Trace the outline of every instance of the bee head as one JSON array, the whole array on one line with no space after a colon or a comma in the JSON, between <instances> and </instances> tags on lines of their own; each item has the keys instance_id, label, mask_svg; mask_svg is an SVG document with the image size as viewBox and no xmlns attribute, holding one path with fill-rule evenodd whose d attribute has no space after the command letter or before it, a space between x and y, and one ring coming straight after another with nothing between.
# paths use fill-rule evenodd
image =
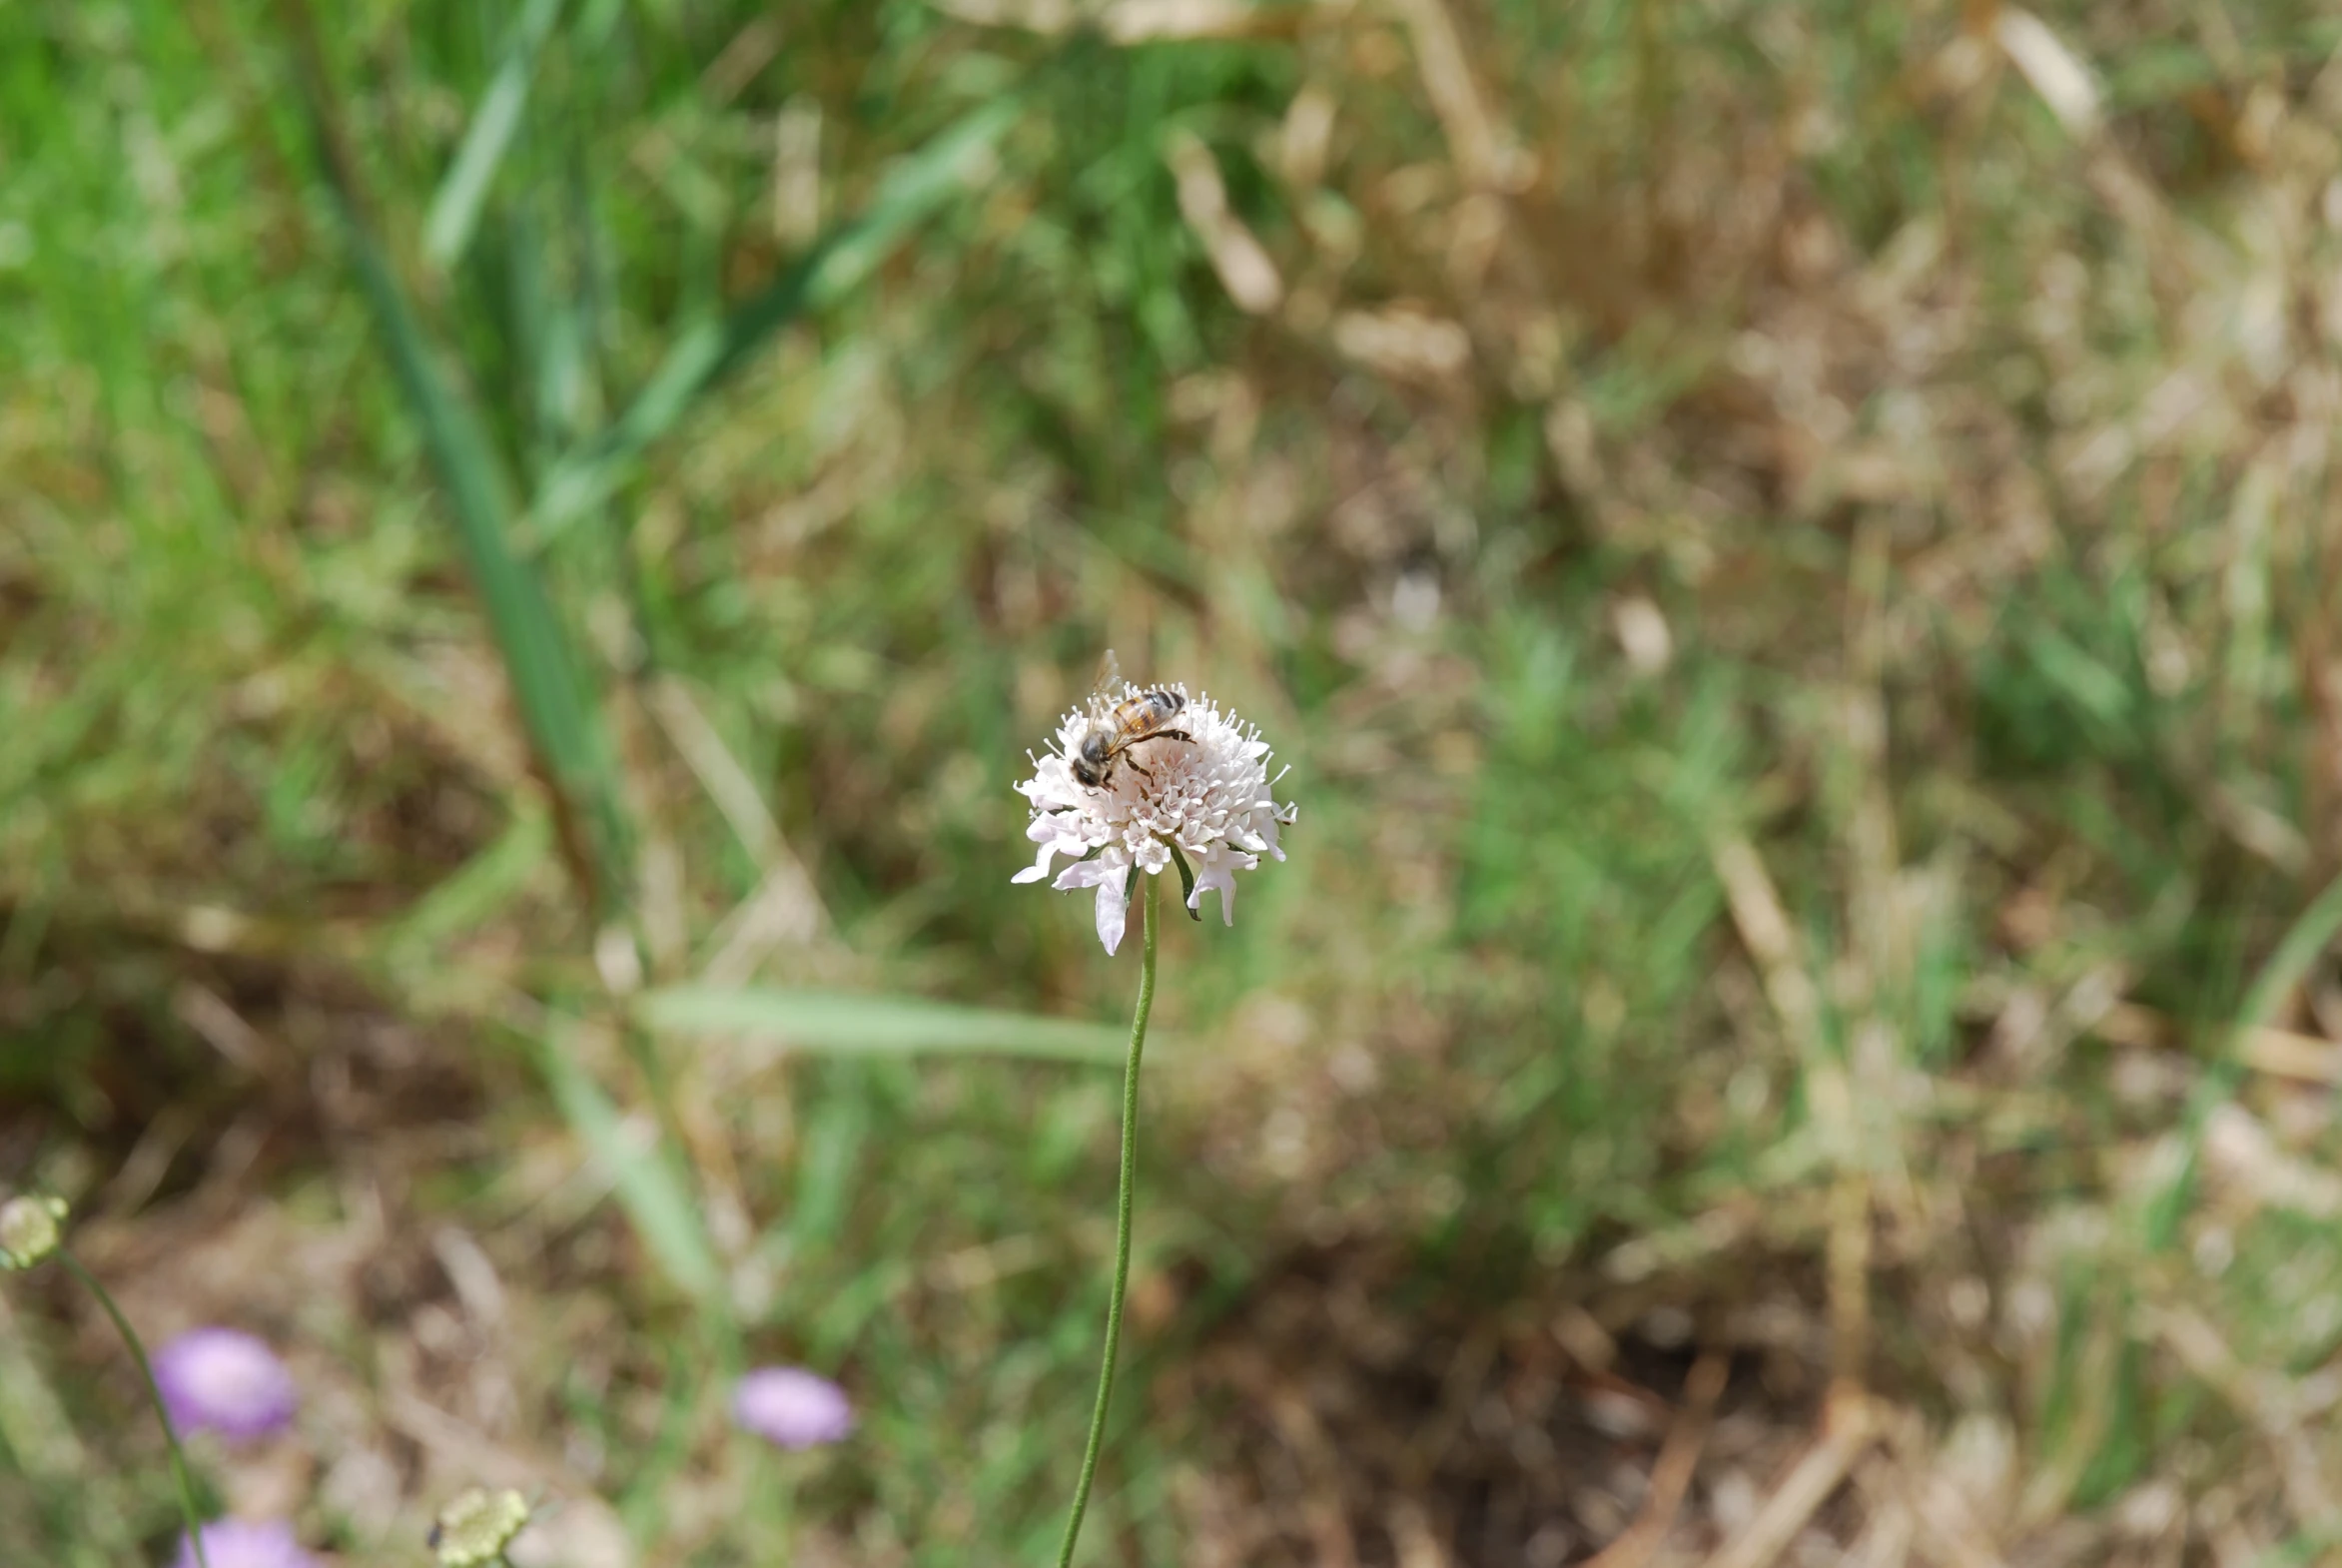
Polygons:
<instances>
[{"instance_id":1,"label":"bee head","mask_svg":"<svg viewBox=\"0 0 2342 1568\"><path fill-rule=\"evenodd\" d=\"M1099 788L1102 784L1109 764L1111 740L1095 731L1086 737L1070 758L1070 769L1077 781L1088 788Z\"/></svg>"}]
</instances>

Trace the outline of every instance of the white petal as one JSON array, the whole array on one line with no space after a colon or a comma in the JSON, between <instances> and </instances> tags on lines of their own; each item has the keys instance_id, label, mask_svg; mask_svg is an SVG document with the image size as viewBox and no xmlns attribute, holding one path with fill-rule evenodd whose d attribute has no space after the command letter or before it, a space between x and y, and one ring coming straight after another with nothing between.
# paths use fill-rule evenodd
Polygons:
<instances>
[{"instance_id":1,"label":"white petal","mask_svg":"<svg viewBox=\"0 0 2342 1568\"><path fill-rule=\"evenodd\" d=\"M1113 877L1103 877L1099 880L1096 912L1097 930L1106 951L1111 957L1116 952L1125 933L1129 898L1129 872L1124 868Z\"/></svg>"},{"instance_id":2,"label":"white petal","mask_svg":"<svg viewBox=\"0 0 2342 1568\"><path fill-rule=\"evenodd\" d=\"M1259 838L1263 841L1266 851L1281 863L1286 857L1279 845L1278 831L1280 825L1290 824L1293 819L1291 806L1280 811L1273 807L1254 819Z\"/></svg>"},{"instance_id":3,"label":"white petal","mask_svg":"<svg viewBox=\"0 0 2342 1568\"><path fill-rule=\"evenodd\" d=\"M1118 853L1095 860L1074 863L1061 870L1052 885L1057 890L1069 890L1096 886L1110 874L1119 875L1127 869L1129 861Z\"/></svg>"},{"instance_id":4,"label":"white petal","mask_svg":"<svg viewBox=\"0 0 2342 1568\"><path fill-rule=\"evenodd\" d=\"M1224 926L1232 926L1232 906L1235 891L1232 866L1224 862L1219 862L1199 870L1187 902L1190 911L1198 911L1201 895L1207 887L1218 890Z\"/></svg>"},{"instance_id":5,"label":"white petal","mask_svg":"<svg viewBox=\"0 0 2342 1568\"><path fill-rule=\"evenodd\" d=\"M1017 873L1012 879L1013 883L1028 883L1040 880L1048 876L1052 859L1060 851L1054 833L1049 840L1042 843L1036 863Z\"/></svg>"}]
</instances>

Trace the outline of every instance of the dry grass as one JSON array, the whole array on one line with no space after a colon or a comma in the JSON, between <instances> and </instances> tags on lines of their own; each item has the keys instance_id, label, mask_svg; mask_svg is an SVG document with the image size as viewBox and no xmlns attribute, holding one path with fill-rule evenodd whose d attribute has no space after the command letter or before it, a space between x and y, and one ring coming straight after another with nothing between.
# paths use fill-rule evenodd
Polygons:
<instances>
[{"instance_id":1,"label":"dry grass","mask_svg":"<svg viewBox=\"0 0 2342 1568\"><path fill-rule=\"evenodd\" d=\"M276 42L254 13L35 10L59 82L125 81L127 177L93 167L98 101L19 81L0 130L45 137L0 225L32 310L0 401L0 1170L77 1194L84 1252L151 1330L230 1319L288 1345L309 1400L297 1440L206 1462L230 1505L291 1514L345 1562L407 1561L437 1500L475 1479L560 1499L531 1561L911 1563L1039 1557L1063 1500L1098 1307L1112 1097L1078 1070L808 1060L747 1041L626 1048L627 996L673 979L903 990L1078 1015L1121 1005L1078 911L1007 890L1022 821L1006 780L1100 644L1235 697L1301 765L1302 832L1234 931L1173 932L1153 1097L1130 1392L1090 1550L1116 1560L1329 1566L2318 1562L2339 1537L2342 1269L2330 1087L2342 1074L2342 543L2330 507L2342 371L2342 71L2306 11L1463 6L1121 4L1081 39L1065 6L961 5L782 29L740 7L557 37L543 113L584 116L599 250L529 238L560 161L516 164L468 274L408 266L517 472L534 477L646 372L696 297L750 289L964 100L1062 53L967 195L855 297L781 337L542 564L595 681L633 846L625 936L583 915L574 829L537 767L275 104ZM124 1562L170 1529L156 1458L99 1319L48 1280L0 1301L0 1558ZM387 223L401 256L494 51L437 6L336 37ZM747 1356L838 1369L866 1411L856 1445L779 1469L725 1429L722 1380ZM724 1303L694 1297L619 1173L664 1127ZM617 281L576 384L561 382L527 292L593 253ZM601 1146L540 1087L550 1051L627 1108ZM136 304L160 324L141 356L100 327Z\"/></svg>"}]
</instances>

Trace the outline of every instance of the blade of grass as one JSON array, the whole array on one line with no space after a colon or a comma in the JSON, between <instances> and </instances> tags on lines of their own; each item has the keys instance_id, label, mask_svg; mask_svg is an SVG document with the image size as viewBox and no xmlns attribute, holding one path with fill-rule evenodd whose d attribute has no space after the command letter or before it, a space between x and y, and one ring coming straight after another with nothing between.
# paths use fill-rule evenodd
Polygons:
<instances>
[{"instance_id":1,"label":"blade of grass","mask_svg":"<svg viewBox=\"0 0 2342 1568\"><path fill-rule=\"evenodd\" d=\"M696 1204L655 1141L639 1141L629 1136L618 1110L565 1043L548 1035L537 1042L541 1070L569 1126L611 1173L617 1197L653 1258L672 1283L703 1305L720 1304L722 1273Z\"/></svg>"},{"instance_id":2,"label":"blade of grass","mask_svg":"<svg viewBox=\"0 0 2342 1568\"><path fill-rule=\"evenodd\" d=\"M681 1035L722 1035L776 1038L798 1049L853 1056L936 1054L1009 1056L1061 1061L1119 1063L1125 1043L1111 1027L898 998L750 988L737 989L684 985L649 991L637 1002L637 1017L648 1027Z\"/></svg>"},{"instance_id":3,"label":"blade of grass","mask_svg":"<svg viewBox=\"0 0 2342 1568\"><path fill-rule=\"evenodd\" d=\"M543 812L520 805L502 834L418 899L382 933L382 947L395 954L420 956L432 947L484 924L522 892L552 848L551 826Z\"/></svg>"},{"instance_id":4,"label":"blade of grass","mask_svg":"<svg viewBox=\"0 0 2342 1568\"><path fill-rule=\"evenodd\" d=\"M2205 1126L2213 1110L2231 1099L2248 1070L2243 1046L2255 1030L2265 1027L2342 930L2342 877L2335 878L2292 923L2246 993L2219 1060L2203 1075L2186 1108L2178 1166L2164 1183L2147 1197L2143 1225L2149 1245L2158 1250L2174 1245L2193 1190Z\"/></svg>"},{"instance_id":5,"label":"blade of grass","mask_svg":"<svg viewBox=\"0 0 2342 1568\"><path fill-rule=\"evenodd\" d=\"M308 9L300 0L281 0L280 10L290 24L318 158L341 215L359 278L400 389L453 512L461 547L488 617L540 768L551 788L573 868L599 906L611 906L626 863L624 824L608 754L569 643L542 582L511 547L506 483L479 417L442 375L425 332L370 226L356 167L333 116L325 62ZM582 808L590 850L576 841L574 828Z\"/></svg>"},{"instance_id":6,"label":"blade of grass","mask_svg":"<svg viewBox=\"0 0 2342 1568\"><path fill-rule=\"evenodd\" d=\"M2232 1058L2250 1031L2268 1026L2287 997L2297 988L2342 931L2342 877L2331 882L2289 928L2247 993L2231 1038L2230 1054Z\"/></svg>"},{"instance_id":7,"label":"blade of grass","mask_svg":"<svg viewBox=\"0 0 2342 1568\"><path fill-rule=\"evenodd\" d=\"M472 235L484 197L512 141L534 77L537 60L561 13L563 0L531 0L515 26L493 78L480 99L458 152L434 197L425 224L423 254L436 268L446 269L460 258Z\"/></svg>"},{"instance_id":8,"label":"blade of grass","mask_svg":"<svg viewBox=\"0 0 2342 1568\"><path fill-rule=\"evenodd\" d=\"M680 333L641 392L601 435L546 476L529 520L531 546L540 547L615 489L642 452L676 426L694 402L724 381L769 338L800 317L836 301L868 278L896 243L964 187L970 172L1014 119L1020 101L1011 95L978 109L892 169L862 213L817 240L804 256L763 290L718 320L704 321Z\"/></svg>"}]
</instances>

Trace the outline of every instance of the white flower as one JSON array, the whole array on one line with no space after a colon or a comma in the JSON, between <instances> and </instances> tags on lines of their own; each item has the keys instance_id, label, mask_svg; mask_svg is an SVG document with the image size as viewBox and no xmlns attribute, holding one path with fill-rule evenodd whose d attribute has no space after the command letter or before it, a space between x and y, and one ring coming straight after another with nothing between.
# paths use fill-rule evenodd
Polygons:
<instances>
[{"instance_id":1,"label":"white flower","mask_svg":"<svg viewBox=\"0 0 2342 1568\"><path fill-rule=\"evenodd\" d=\"M518 1490L505 1489L492 1492L474 1486L456 1497L442 1509L428 1538L441 1568L484 1568L505 1562L505 1550L530 1520L531 1508Z\"/></svg>"},{"instance_id":2,"label":"white flower","mask_svg":"<svg viewBox=\"0 0 2342 1568\"><path fill-rule=\"evenodd\" d=\"M1042 880L1059 854L1077 859L1054 879L1056 889L1097 887L1097 930L1109 955L1125 935L1132 867L1160 876L1171 863L1171 846L1182 852L1195 878L1186 906L1195 913L1204 889L1217 889L1224 923L1231 924L1235 871L1255 869L1264 854L1282 861L1278 829L1294 821L1295 805L1274 802L1266 766L1270 749L1255 729L1175 684L1151 689L1174 694L1182 705L1167 727L1187 736L1160 735L1123 751L1099 787L1085 786L1075 777L1070 760L1099 716L1142 690L1127 684L1066 715L1049 754L1037 760L1035 777L1016 786L1033 804L1028 836L1040 846L1037 862L1013 878L1020 883Z\"/></svg>"},{"instance_id":3,"label":"white flower","mask_svg":"<svg viewBox=\"0 0 2342 1568\"><path fill-rule=\"evenodd\" d=\"M51 1194L21 1194L0 1204L0 1269L23 1269L33 1267L55 1252L62 1241L62 1226L69 1210L64 1200Z\"/></svg>"}]
</instances>

